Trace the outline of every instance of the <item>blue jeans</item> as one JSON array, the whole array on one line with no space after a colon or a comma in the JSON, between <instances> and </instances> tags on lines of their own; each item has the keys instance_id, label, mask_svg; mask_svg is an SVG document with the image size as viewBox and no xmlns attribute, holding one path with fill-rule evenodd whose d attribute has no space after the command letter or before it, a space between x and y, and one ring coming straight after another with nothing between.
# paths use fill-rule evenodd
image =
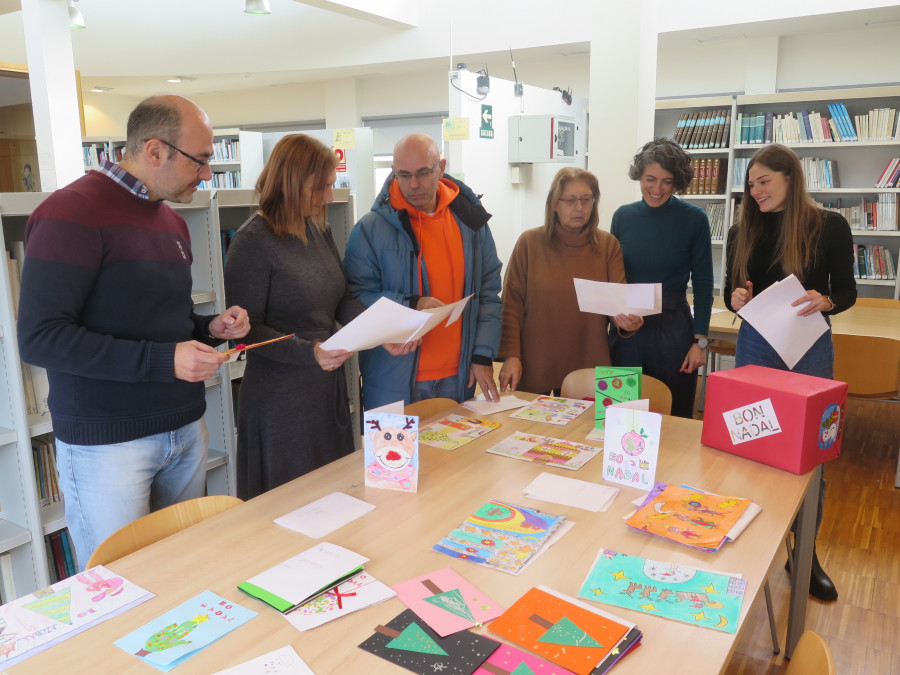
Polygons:
<instances>
[{"instance_id":1,"label":"blue jeans","mask_svg":"<svg viewBox=\"0 0 900 675\"><path fill-rule=\"evenodd\" d=\"M416 381L411 391L411 402L428 399L437 398L450 398L457 401L458 381L459 375L436 380L422 381ZM466 388L466 399L471 398L474 393L474 386L470 389Z\"/></svg>"},{"instance_id":2,"label":"blue jeans","mask_svg":"<svg viewBox=\"0 0 900 675\"><path fill-rule=\"evenodd\" d=\"M111 445L72 445L56 439L59 484L65 500L65 514L69 533L75 548L79 570L83 570L94 550L112 533L152 511L186 500L204 496L209 434L203 418L173 431Z\"/></svg>"}]
</instances>

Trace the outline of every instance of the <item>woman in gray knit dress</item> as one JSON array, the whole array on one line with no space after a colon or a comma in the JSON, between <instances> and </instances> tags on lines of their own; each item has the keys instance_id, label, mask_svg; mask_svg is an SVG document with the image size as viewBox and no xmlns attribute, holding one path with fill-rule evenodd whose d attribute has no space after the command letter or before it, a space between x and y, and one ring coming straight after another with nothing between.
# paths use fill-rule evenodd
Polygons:
<instances>
[{"instance_id":1,"label":"woman in gray knit dress","mask_svg":"<svg viewBox=\"0 0 900 675\"><path fill-rule=\"evenodd\" d=\"M325 217L327 203L332 201L337 157L327 146L303 134L283 137L275 146L256 184L260 210L237 231L228 249L225 267L225 282L227 301L246 307L252 324L246 342L250 344L294 333L296 337L247 353L247 363L238 398L237 491L240 499L252 498L354 451L355 447L342 365L352 354L343 350L327 351L319 345L335 332L335 323L346 324L365 309L348 293L343 266ZM390 346L388 351L399 352L410 347Z\"/></svg>"}]
</instances>

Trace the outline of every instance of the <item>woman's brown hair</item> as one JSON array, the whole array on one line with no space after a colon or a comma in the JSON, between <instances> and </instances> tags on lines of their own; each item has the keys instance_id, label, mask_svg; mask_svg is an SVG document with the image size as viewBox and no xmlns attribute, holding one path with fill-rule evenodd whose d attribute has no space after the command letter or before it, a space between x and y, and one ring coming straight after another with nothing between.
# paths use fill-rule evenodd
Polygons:
<instances>
[{"instance_id":1,"label":"woman's brown hair","mask_svg":"<svg viewBox=\"0 0 900 675\"><path fill-rule=\"evenodd\" d=\"M792 150L781 144L771 144L757 151L750 160L745 175L740 223L734 244L731 271L734 287L743 287L748 280L748 262L752 252L762 234L765 223L757 202L751 195L749 176L750 169L757 164L784 175L789 185L783 208L783 217L780 239L776 246L776 257L771 263L773 267L780 265L785 275L794 274L801 282L805 280L805 270L809 268L815 249L815 244L822 227L821 212L806 191L805 181L800 160Z\"/></svg>"},{"instance_id":2,"label":"woman's brown hair","mask_svg":"<svg viewBox=\"0 0 900 675\"><path fill-rule=\"evenodd\" d=\"M259 196L259 214L263 217L274 234L279 237L297 236L305 243L307 239L307 221L311 221L321 231L327 229L325 211L316 219L304 212L304 201L310 193L328 183L338 162L337 156L321 142L305 134L295 134L284 137L277 142L256 183L256 190Z\"/></svg>"},{"instance_id":3,"label":"woman's brown hair","mask_svg":"<svg viewBox=\"0 0 900 675\"><path fill-rule=\"evenodd\" d=\"M559 170L552 181L546 201L545 212L545 218L543 229L551 246L554 242L553 236L556 229L560 225L556 209L557 204L565 189L570 182L577 181L583 182L588 185L594 198L591 212L586 224L586 228L591 234L590 238L593 247L597 247L601 235L598 227L599 219L599 205L600 193L598 180L595 175L588 171L577 168L568 167Z\"/></svg>"}]
</instances>

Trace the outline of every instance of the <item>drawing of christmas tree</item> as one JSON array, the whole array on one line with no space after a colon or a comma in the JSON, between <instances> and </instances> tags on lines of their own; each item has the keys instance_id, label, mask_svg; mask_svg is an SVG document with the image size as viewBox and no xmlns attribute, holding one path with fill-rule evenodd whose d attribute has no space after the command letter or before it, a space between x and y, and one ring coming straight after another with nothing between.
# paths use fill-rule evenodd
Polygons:
<instances>
[{"instance_id":1,"label":"drawing of christmas tree","mask_svg":"<svg viewBox=\"0 0 900 675\"><path fill-rule=\"evenodd\" d=\"M523 662L518 665L514 670L510 672L510 675L536 675L534 671L527 664Z\"/></svg>"},{"instance_id":2,"label":"drawing of christmas tree","mask_svg":"<svg viewBox=\"0 0 900 675\"><path fill-rule=\"evenodd\" d=\"M537 641L542 642L560 645L586 647L604 647L568 618L564 617L548 629Z\"/></svg>"},{"instance_id":3,"label":"drawing of christmas tree","mask_svg":"<svg viewBox=\"0 0 900 675\"><path fill-rule=\"evenodd\" d=\"M161 652L174 647L190 643L190 641L181 639L189 634L202 623L208 620L208 616L201 614L191 619L180 624L172 623L148 638L143 649L139 650L135 655L143 657L153 652Z\"/></svg>"},{"instance_id":4,"label":"drawing of christmas tree","mask_svg":"<svg viewBox=\"0 0 900 675\"><path fill-rule=\"evenodd\" d=\"M464 599L459 589L454 589L449 591L437 594L429 597L425 597L424 600L454 614L470 621L476 623L475 619L472 613Z\"/></svg>"},{"instance_id":5,"label":"drawing of christmas tree","mask_svg":"<svg viewBox=\"0 0 900 675\"><path fill-rule=\"evenodd\" d=\"M433 639L429 637L419 625L414 622L408 625L401 633L386 645L389 648L420 653L448 656L447 652L442 649Z\"/></svg>"},{"instance_id":6,"label":"drawing of christmas tree","mask_svg":"<svg viewBox=\"0 0 900 675\"><path fill-rule=\"evenodd\" d=\"M39 590L34 593L36 600L24 605L25 608L39 613L49 618L62 623L68 624L72 623L70 615L71 589L67 588L59 592L55 592L48 588Z\"/></svg>"}]
</instances>

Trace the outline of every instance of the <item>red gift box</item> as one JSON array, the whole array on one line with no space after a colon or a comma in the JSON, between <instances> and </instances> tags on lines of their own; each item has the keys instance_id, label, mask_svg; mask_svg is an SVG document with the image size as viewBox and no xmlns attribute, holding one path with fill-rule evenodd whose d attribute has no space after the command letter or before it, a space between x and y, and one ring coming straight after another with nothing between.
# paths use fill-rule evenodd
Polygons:
<instances>
[{"instance_id":1,"label":"red gift box","mask_svg":"<svg viewBox=\"0 0 900 675\"><path fill-rule=\"evenodd\" d=\"M752 365L709 374L708 378L701 440L703 444L798 474L806 473L818 465L839 456L848 390L848 383Z\"/></svg>"}]
</instances>

